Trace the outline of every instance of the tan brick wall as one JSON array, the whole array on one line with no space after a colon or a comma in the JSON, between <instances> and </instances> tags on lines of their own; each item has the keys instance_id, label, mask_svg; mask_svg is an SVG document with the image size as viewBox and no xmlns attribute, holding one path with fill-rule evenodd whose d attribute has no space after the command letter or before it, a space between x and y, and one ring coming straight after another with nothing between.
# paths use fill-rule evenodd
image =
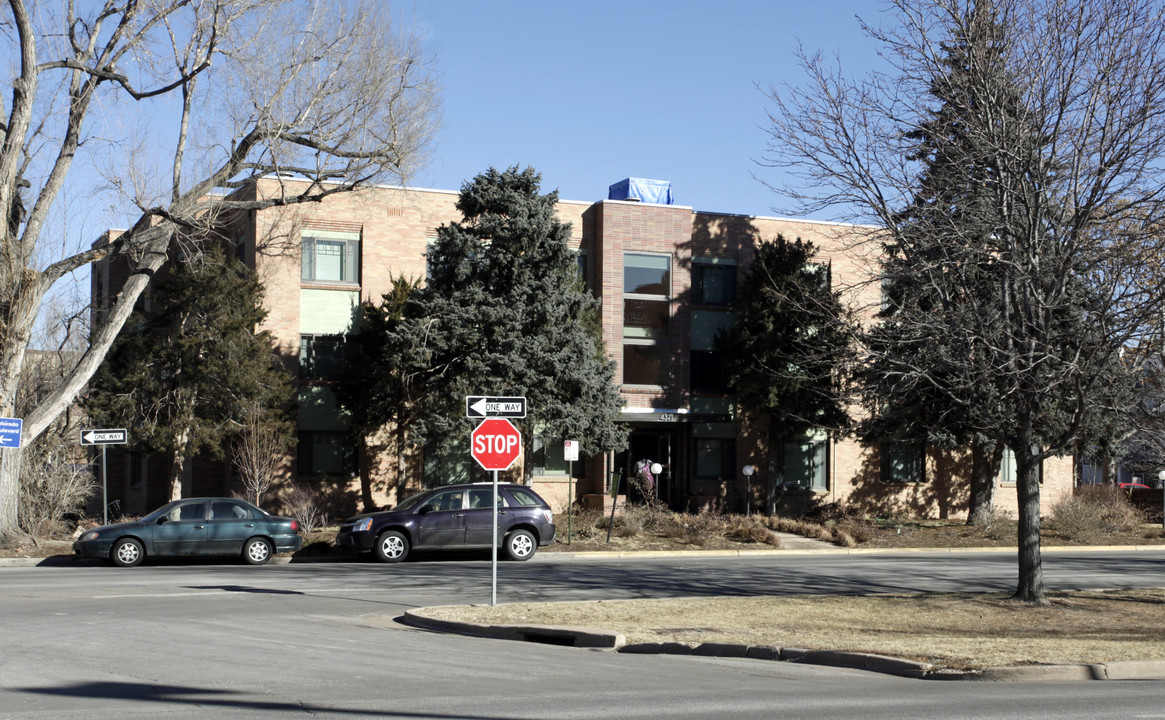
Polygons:
<instances>
[{"instance_id":1,"label":"tan brick wall","mask_svg":"<svg viewBox=\"0 0 1165 720\"><path fill-rule=\"evenodd\" d=\"M811 241L818 248L818 261L831 263L835 288L842 290L846 301L870 317L881 298L872 243L865 242L872 230L839 224L696 212L689 207L652 205L620 201L583 202L559 201L559 218L572 224L571 244L587 251L588 279L600 299L603 335L610 356L617 364L617 380L622 378L623 252L636 251L667 254L672 260L671 386L663 389L629 388L622 393L629 407L681 409L691 407L689 353L690 319L686 302L692 287L692 257L734 258L742 272L752 260L756 241L773 239L779 234ZM320 204L262 212L253 220L256 266L264 280L269 314L267 324L292 368L298 355L300 274L298 236L303 227L361 232L361 298L376 301L389 289L392 275L424 277L426 246L441 225L460 220L454 191L414 190L382 187L326 199ZM928 452L927 482L913 487L881 483L877 450L847 439L830 445L830 489L819 497L824 501L860 502L880 512L900 512L937 517L959 517L966 512L966 479L969 462L958 454ZM737 466L752 463L764 472L764 424L738 418ZM396 455L382 455L365 463L377 503L395 502ZM1043 493L1044 508L1072 487L1072 459L1062 457L1045 463ZM555 509L565 500L565 482L557 478L535 478L535 485L552 497ZM609 470L603 462L592 462L592 478L579 484L576 496L600 487ZM996 494L1001 507L1014 510L1014 490L1004 487ZM765 478L756 476L752 486L759 487Z\"/></svg>"}]
</instances>

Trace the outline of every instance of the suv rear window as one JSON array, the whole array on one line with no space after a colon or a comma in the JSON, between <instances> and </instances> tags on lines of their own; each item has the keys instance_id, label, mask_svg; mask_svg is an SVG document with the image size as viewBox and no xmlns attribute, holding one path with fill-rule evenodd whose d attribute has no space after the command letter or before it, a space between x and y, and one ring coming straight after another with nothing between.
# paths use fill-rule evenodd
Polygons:
<instances>
[{"instance_id":1,"label":"suv rear window","mask_svg":"<svg viewBox=\"0 0 1165 720\"><path fill-rule=\"evenodd\" d=\"M542 502L539 497L529 490L522 488L512 488L508 491L517 504L523 506L541 506Z\"/></svg>"}]
</instances>

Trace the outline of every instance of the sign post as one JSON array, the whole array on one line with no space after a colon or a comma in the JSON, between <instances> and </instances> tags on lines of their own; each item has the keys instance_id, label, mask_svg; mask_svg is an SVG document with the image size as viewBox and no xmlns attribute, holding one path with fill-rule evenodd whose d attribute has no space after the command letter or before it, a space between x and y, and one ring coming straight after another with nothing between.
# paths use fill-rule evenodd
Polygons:
<instances>
[{"instance_id":1,"label":"sign post","mask_svg":"<svg viewBox=\"0 0 1165 720\"><path fill-rule=\"evenodd\" d=\"M571 545L572 521L572 515L574 495L573 488L573 462L579 460L579 441L567 440L564 443L564 458L568 463L568 523L567 544Z\"/></svg>"},{"instance_id":2,"label":"sign post","mask_svg":"<svg viewBox=\"0 0 1165 720\"><path fill-rule=\"evenodd\" d=\"M106 462L106 445L113 444L126 444L128 440L127 429L92 429L81 431L81 446L101 445L102 486L103 506L103 524L108 524L108 508Z\"/></svg>"},{"instance_id":3,"label":"sign post","mask_svg":"<svg viewBox=\"0 0 1165 720\"><path fill-rule=\"evenodd\" d=\"M493 506L491 556L491 606L497 606L497 553L498 519L498 472L509 468L519 457L522 449L520 433L509 420L502 417L491 417L482 421L471 433L471 454L483 469L493 472ZM522 410L524 417L524 398Z\"/></svg>"}]
</instances>

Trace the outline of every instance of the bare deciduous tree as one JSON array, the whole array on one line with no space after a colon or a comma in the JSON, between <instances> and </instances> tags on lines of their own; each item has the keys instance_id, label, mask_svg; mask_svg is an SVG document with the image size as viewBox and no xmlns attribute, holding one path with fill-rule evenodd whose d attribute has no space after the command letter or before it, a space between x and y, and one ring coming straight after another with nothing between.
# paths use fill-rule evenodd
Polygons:
<instances>
[{"instance_id":1,"label":"bare deciduous tree","mask_svg":"<svg viewBox=\"0 0 1165 720\"><path fill-rule=\"evenodd\" d=\"M880 393L929 393L958 416L960 430L996 441L1015 453L1020 524L1018 600L1044 603L1040 548L1040 463L1099 433L1096 417L1119 409L1132 385L1122 354L1145 343L1157 332L1165 289L1156 260L1165 248L1162 162L1165 158L1165 26L1160 2L1146 0L894 0L895 27L864 26L885 48L892 71L852 79L817 56L801 55L809 78L805 86L771 89L769 164L791 170L802 189L784 188L802 209L839 208L880 228L864 241L884 246L897 260L894 280L909 279L927 300L895 317L891 341L863 350L882 366ZM902 212L926 194L926 174L943 153L947 171L984 188L974 208L958 197L925 196L927 232L917 232L917 215ZM945 134L927 148L916 139L940 113L934 88L962 72L967 89ZM985 15L992 26L984 41L990 53L971 54L952 64L950 47L974 36Z\"/></svg>"},{"instance_id":2,"label":"bare deciduous tree","mask_svg":"<svg viewBox=\"0 0 1165 720\"><path fill-rule=\"evenodd\" d=\"M261 506L262 497L272 486L285 459L288 441L278 424L271 417L271 412L259 401L251 401L244 410L241 429L232 450L232 462L242 481L246 495L246 499L257 506Z\"/></svg>"},{"instance_id":3,"label":"bare deciduous tree","mask_svg":"<svg viewBox=\"0 0 1165 720\"><path fill-rule=\"evenodd\" d=\"M32 329L47 292L72 271L107 257L124 256L132 273L90 337L92 341L73 371L24 416L24 443L33 441L75 398L100 363L152 275L162 266L176 239L208 236L224 214L311 202L377 181L402 181L420 163L438 120L435 88L426 63L413 42L392 29L386 9L377 3L319 3L308 0L163 0L52 5L9 0L0 27L7 43L8 91L0 106L0 238L0 416L11 416L23 378ZM43 237L58 215L65 186L90 186L97 201L131 205L129 229L109 243L91 247L78 242L50 259ZM16 531L20 453L0 452L0 539ZM260 197L222 194L265 175L298 179ZM90 168L102 168L108 182L101 183Z\"/></svg>"}]
</instances>

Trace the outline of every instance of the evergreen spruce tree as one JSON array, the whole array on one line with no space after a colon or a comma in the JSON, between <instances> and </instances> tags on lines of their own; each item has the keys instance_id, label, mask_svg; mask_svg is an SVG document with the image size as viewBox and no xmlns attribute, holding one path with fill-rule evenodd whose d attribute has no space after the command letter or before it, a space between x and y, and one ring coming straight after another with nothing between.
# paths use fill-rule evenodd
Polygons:
<instances>
[{"instance_id":1,"label":"evergreen spruce tree","mask_svg":"<svg viewBox=\"0 0 1165 720\"><path fill-rule=\"evenodd\" d=\"M1021 107L1017 88L1007 80L1000 29L986 2L970 6L964 32L943 45L942 74L932 79L929 92L939 105L906 139L914 144L906 159L923 165L913 201L892 220L898 231L886 245L882 268L886 298L881 322L867 334L868 360L861 374L866 415L860 434L871 441L913 441L950 449L971 445L973 457L968 519L970 523L992 510L995 479L1003 449L994 429L976 427L970 407L994 403L995 385L980 375L989 368L988 348L966 333L950 331L964 312L993 312L998 306L999 276L993 237L1005 220L997 208L996 145L969 121L988 106L1012 127L1020 127ZM953 401L950 387L960 387L959 402Z\"/></svg>"},{"instance_id":2,"label":"evergreen spruce tree","mask_svg":"<svg viewBox=\"0 0 1165 720\"><path fill-rule=\"evenodd\" d=\"M120 335L93 381L85 406L97 424L129 427L132 444L142 451L167 453L171 456L170 499L181 498L183 473L191 459L202 452L220 459L226 446L238 432L244 411L256 400L268 411L268 421L286 433L286 420L281 410L289 400L290 386L286 374L276 368L271 334L255 330L267 314L262 305L262 287L254 273L236 260L225 258L220 248L212 248L192 262L176 264L169 275L157 278L149 293L148 311L136 310L126 326L132 330Z\"/></svg>"},{"instance_id":3,"label":"evergreen spruce tree","mask_svg":"<svg viewBox=\"0 0 1165 720\"><path fill-rule=\"evenodd\" d=\"M838 431L850 424L843 393L843 375L852 356L847 318L839 297L830 287L831 267L813 262L816 252L811 242L777 237L775 241L761 243L737 296L735 325L717 336L717 347L724 360L729 385L743 408L768 417L768 477L771 485L783 481L783 467L779 455L783 442L815 429Z\"/></svg>"},{"instance_id":4,"label":"evergreen spruce tree","mask_svg":"<svg viewBox=\"0 0 1165 720\"><path fill-rule=\"evenodd\" d=\"M585 455L624 448L627 430L616 422L622 403L614 378L614 363L607 357L601 337L597 299L587 290L578 273L577 256L569 246L570 226L556 219L557 193L540 194L541 176L531 168L490 169L462 185L457 207L464 219L441 227L429 255L429 276L424 287L412 292L404 304L402 321L387 329L386 347L397 354L401 375L408 378L413 409L410 421L414 439L426 446L426 456L466 460L472 422L463 417L465 396L526 396L528 417L521 423L529 467L534 436L556 440L577 439Z\"/></svg>"}]
</instances>

